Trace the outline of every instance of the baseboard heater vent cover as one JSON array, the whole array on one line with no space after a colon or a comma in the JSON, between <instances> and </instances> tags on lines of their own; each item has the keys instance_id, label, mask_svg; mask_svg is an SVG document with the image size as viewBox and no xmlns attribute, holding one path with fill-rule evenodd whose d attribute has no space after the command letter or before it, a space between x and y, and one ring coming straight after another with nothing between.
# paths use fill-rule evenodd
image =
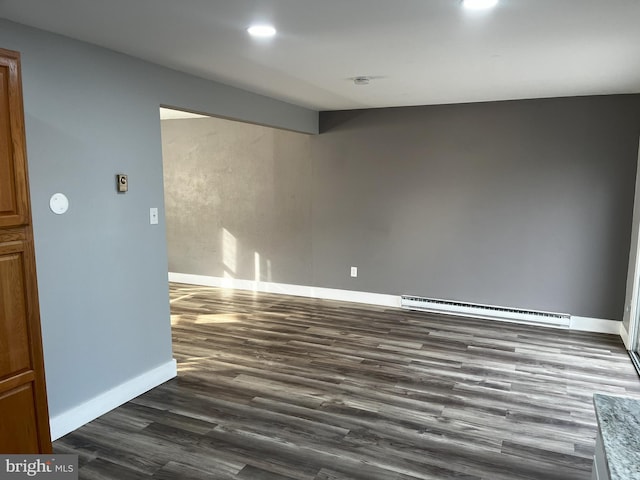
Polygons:
<instances>
[{"instance_id":1,"label":"baseboard heater vent cover","mask_svg":"<svg viewBox=\"0 0 640 480\"><path fill-rule=\"evenodd\" d=\"M454 315L484 318L506 321L527 323L552 326L558 327L569 328L571 316L568 314L529 310L462 302L414 296L406 295L401 295L401 307L407 309L449 314Z\"/></svg>"}]
</instances>

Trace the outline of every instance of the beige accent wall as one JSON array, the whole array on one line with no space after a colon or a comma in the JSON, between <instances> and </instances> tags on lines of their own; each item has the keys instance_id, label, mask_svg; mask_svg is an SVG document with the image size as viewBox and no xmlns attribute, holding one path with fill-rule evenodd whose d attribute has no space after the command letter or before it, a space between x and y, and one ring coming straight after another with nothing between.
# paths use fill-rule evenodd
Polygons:
<instances>
[{"instance_id":1,"label":"beige accent wall","mask_svg":"<svg viewBox=\"0 0 640 480\"><path fill-rule=\"evenodd\" d=\"M162 120L163 159L169 267L171 272L308 285L312 284L311 269L311 162L310 139L308 135L216 118Z\"/></svg>"}]
</instances>

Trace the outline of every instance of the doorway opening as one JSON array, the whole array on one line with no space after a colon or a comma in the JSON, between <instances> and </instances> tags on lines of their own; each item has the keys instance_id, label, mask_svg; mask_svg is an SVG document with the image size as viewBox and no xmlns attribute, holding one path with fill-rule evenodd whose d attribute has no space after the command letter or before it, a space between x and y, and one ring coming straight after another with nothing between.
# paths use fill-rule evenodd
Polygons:
<instances>
[{"instance_id":1,"label":"doorway opening","mask_svg":"<svg viewBox=\"0 0 640 480\"><path fill-rule=\"evenodd\" d=\"M221 118L160 108L163 166L164 204L171 302L184 303L189 298L177 299L185 295L199 298L199 289L192 286L224 287L256 292L281 291L283 285L312 285L312 186L311 135ZM174 326L180 319L172 316ZM175 288L179 284L192 289ZM210 316L201 321L212 321Z\"/></svg>"}]
</instances>

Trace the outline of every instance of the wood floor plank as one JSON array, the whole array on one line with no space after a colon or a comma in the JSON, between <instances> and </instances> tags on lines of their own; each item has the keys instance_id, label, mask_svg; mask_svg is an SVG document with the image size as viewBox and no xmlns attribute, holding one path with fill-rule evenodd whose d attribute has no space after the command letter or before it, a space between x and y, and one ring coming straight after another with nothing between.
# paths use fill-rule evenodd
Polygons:
<instances>
[{"instance_id":1,"label":"wood floor plank","mask_svg":"<svg viewBox=\"0 0 640 480\"><path fill-rule=\"evenodd\" d=\"M178 377L141 396L53 443L56 452L80 454L80 479L127 479L378 480L456 479L475 480L567 480L589 478L597 426L591 401L593 393L603 392L640 398L640 383L619 337L314 299L173 284L170 289L174 357L178 360Z\"/></svg>"}]
</instances>

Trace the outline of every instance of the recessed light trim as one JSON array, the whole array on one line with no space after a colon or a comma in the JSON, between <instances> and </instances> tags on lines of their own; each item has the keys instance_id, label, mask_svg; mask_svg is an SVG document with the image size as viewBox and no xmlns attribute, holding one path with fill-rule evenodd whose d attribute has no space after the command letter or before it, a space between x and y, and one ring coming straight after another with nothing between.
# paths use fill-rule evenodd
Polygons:
<instances>
[{"instance_id":1,"label":"recessed light trim","mask_svg":"<svg viewBox=\"0 0 640 480\"><path fill-rule=\"evenodd\" d=\"M495 7L498 3L498 0L463 0L462 3L466 9L475 10L487 9Z\"/></svg>"},{"instance_id":2,"label":"recessed light trim","mask_svg":"<svg viewBox=\"0 0 640 480\"><path fill-rule=\"evenodd\" d=\"M247 31L252 37L261 38L269 38L275 36L276 30L272 25L261 24L257 25L253 25L248 28Z\"/></svg>"}]
</instances>

